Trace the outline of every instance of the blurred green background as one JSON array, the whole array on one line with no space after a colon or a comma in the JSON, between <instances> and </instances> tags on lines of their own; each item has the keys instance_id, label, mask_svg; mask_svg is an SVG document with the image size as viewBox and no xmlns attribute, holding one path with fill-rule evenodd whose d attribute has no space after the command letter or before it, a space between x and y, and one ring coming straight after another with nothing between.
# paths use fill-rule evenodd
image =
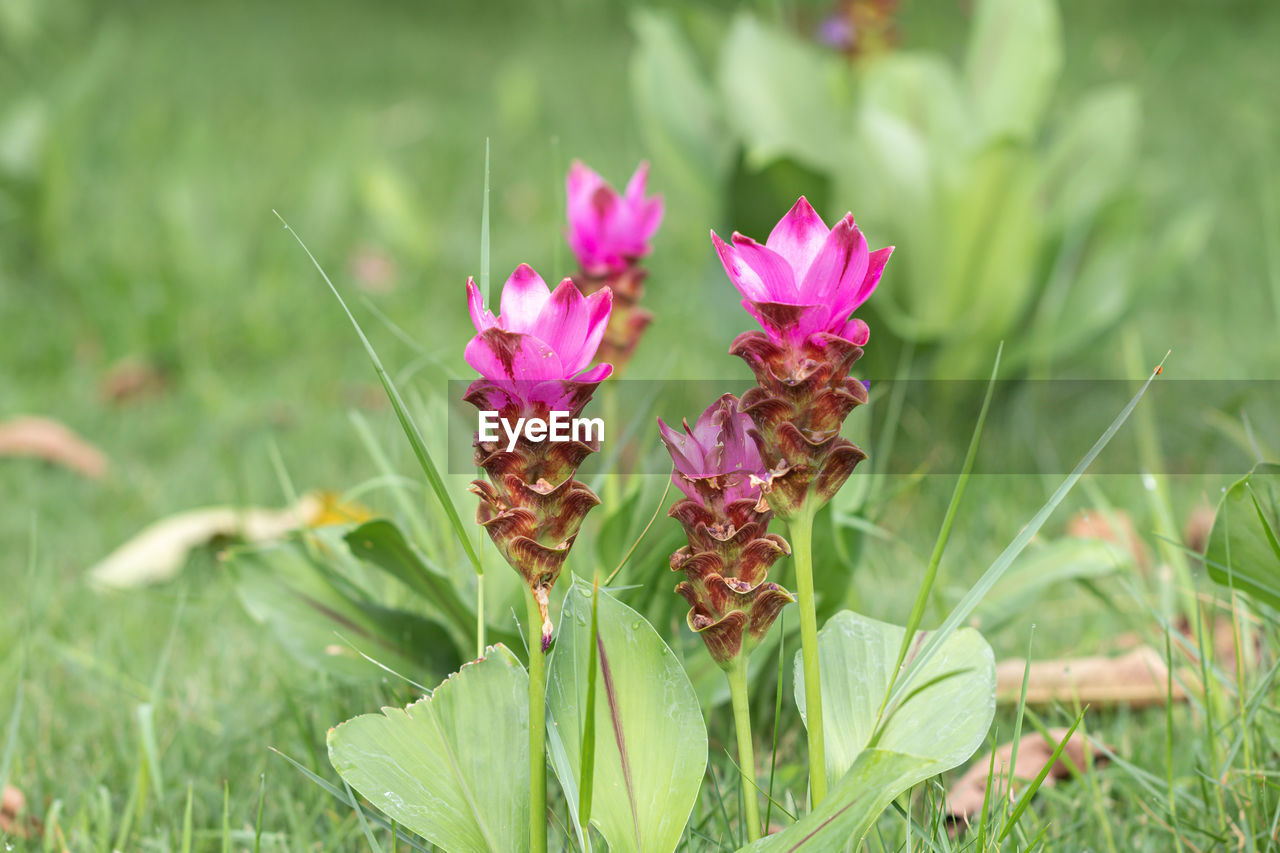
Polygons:
<instances>
[{"instance_id":1,"label":"blurred green background","mask_svg":"<svg viewBox=\"0 0 1280 853\"><path fill-rule=\"evenodd\" d=\"M147 831L159 838L176 826L188 780L197 787L199 820L212 826L228 779L236 824L251 819L262 769L285 779L268 825L297 839L356 828L263 748L273 744L323 770L323 728L370 705L367 694L298 672L242 613L207 554L195 558L184 585L102 596L83 586L83 570L147 522L178 510L214 503L282 504L285 499L269 453L273 442L298 488L344 489L376 473L347 418L352 408L368 413L397 465L413 467L348 322L273 211L286 218L349 297L387 363L424 399L440 394L470 335L461 285L478 270L486 137L491 143L491 256L495 286L525 260L550 279L574 272L562 240L564 171L578 157L620 185L640 159L654 159L650 188L669 197L645 302L658 316L629 371L635 378L746 376L724 350L747 323L706 239L708 228L760 236L800 192L811 195L828 221L861 201L807 163L756 164L732 146L714 193L665 167L635 96L637 10L621 3L188 2L184 3L0 0L0 417L33 413L62 420L106 452L112 468L101 482L25 459L0 459L0 715L27 668L15 778L41 811L58 798L92 824L100 786L118 809L139 767L135 706L155 702L167 783ZM1105 287L1142 294L1132 309L1069 354L1017 368L1043 377L1134 378L1124 347L1136 341L1143 373L1171 348L1167 371L1178 378L1271 379L1280 360L1280 105L1280 6L1264 0L1072 0L1062 6L1063 73L1046 106L1045 125L1062 124L1082 96L1100 84L1132 84L1142 115L1126 189L1145 211L1125 239L1140 261ZM846 58L812 42L826 5L661 3L655 10L687 36L700 70L712 80L718 51L741 8L839 66ZM1006 505L956 543L959 565L978 568L1011 537L1044 484L1034 478L975 486L978 504ZM965 3L907 0L896 17L901 46L961 61L971 23ZM871 302L868 317L877 334L860 374L883 379L899 368L903 343ZM938 515L932 509L900 524L909 551L926 552ZM157 389L112 399L129 366L140 365ZM867 570L883 581L900 552L870 550ZM927 374L942 347L920 341L915 364ZM361 297L413 338L428 357L402 342ZM945 501L949 483L938 482L921 501L931 509ZM993 353L979 354L965 377L984 376ZM912 586L879 592L879 598L907 603ZM147 689L164 659L168 666L164 691ZM1178 509L1187 509L1209 491L1198 485ZM971 428L967 409L954 417L960 436ZM899 286L891 265L881 293ZM890 240L867 225L873 247ZM1015 345L1033 330L1013 324Z\"/></svg>"}]
</instances>

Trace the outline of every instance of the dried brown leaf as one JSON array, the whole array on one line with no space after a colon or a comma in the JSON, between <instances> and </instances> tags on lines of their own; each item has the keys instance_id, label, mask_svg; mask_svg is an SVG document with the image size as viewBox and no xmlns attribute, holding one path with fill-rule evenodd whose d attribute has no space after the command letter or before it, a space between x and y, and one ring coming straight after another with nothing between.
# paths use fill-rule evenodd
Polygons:
<instances>
[{"instance_id":1,"label":"dried brown leaf","mask_svg":"<svg viewBox=\"0 0 1280 853\"><path fill-rule=\"evenodd\" d=\"M0 457L33 457L66 467L92 479L101 478L107 470L108 462L104 454L60 422L47 418L31 416L20 416L0 422Z\"/></svg>"},{"instance_id":2,"label":"dried brown leaf","mask_svg":"<svg viewBox=\"0 0 1280 853\"><path fill-rule=\"evenodd\" d=\"M992 762L992 753L988 752L973 762L969 769L951 788L945 800L946 815L953 821L965 823L980 814L986 794ZM1038 732L1026 735L1019 741L1016 767L1013 772L1014 779L1025 783L1035 779L1049 762L1056 747L1067 736L1068 728L1053 728L1048 730L1049 740ZM1092 761L1096 765L1106 760L1105 755L1089 744L1081 731L1075 731L1042 783L1042 787L1051 787L1061 780L1067 779L1076 771L1083 771L1087 763L1086 750L1092 750ZM1005 791L1013 750L1011 741L994 749L995 759L991 779L994 785L993 796L1008 796L1012 802L1018 790Z\"/></svg>"},{"instance_id":3,"label":"dried brown leaf","mask_svg":"<svg viewBox=\"0 0 1280 853\"><path fill-rule=\"evenodd\" d=\"M118 405L128 403L162 394L168 387L168 378L164 372L154 364L140 358L125 358L110 367L99 383L99 395L106 402Z\"/></svg>"},{"instance_id":4,"label":"dried brown leaf","mask_svg":"<svg viewBox=\"0 0 1280 853\"><path fill-rule=\"evenodd\" d=\"M1028 671L1027 704L1042 705L1058 702L1103 705L1124 704L1135 706L1163 704L1168 698L1168 668L1161 654L1145 644L1119 657L1102 655L1032 662ZM1026 662L1022 659L1008 659L997 664L997 690L999 702L1014 703L1019 701ZM1186 692L1175 677L1173 685L1174 701L1186 700Z\"/></svg>"},{"instance_id":5,"label":"dried brown leaf","mask_svg":"<svg viewBox=\"0 0 1280 853\"><path fill-rule=\"evenodd\" d=\"M1092 510L1079 512L1069 520L1066 534L1075 538L1100 540L1121 548L1131 556L1136 566L1144 572L1150 569L1152 561L1150 549L1138 534L1129 514L1121 510Z\"/></svg>"}]
</instances>

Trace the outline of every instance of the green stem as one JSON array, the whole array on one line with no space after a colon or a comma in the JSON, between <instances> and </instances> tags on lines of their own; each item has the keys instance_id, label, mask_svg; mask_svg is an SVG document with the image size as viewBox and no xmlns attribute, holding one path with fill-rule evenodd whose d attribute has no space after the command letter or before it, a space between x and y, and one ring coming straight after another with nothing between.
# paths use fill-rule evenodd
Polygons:
<instances>
[{"instance_id":1,"label":"green stem","mask_svg":"<svg viewBox=\"0 0 1280 853\"><path fill-rule=\"evenodd\" d=\"M754 754L747 683L747 657L740 653L726 673L728 678L731 693L736 732L740 770L742 776L748 841L753 842L761 838L761 827L758 809Z\"/></svg>"},{"instance_id":2,"label":"green stem","mask_svg":"<svg viewBox=\"0 0 1280 853\"><path fill-rule=\"evenodd\" d=\"M816 608L812 570L812 510L806 509L789 521L790 542L796 569L804 677L805 703L808 743L811 806L816 808L826 796L827 786L817 628Z\"/></svg>"},{"instance_id":3,"label":"green stem","mask_svg":"<svg viewBox=\"0 0 1280 853\"><path fill-rule=\"evenodd\" d=\"M476 594L477 600L477 622L476 626L477 646L477 659L484 657L485 647L485 627L484 574L477 574L477 590Z\"/></svg>"},{"instance_id":4,"label":"green stem","mask_svg":"<svg viewBox=\"0 0 1280 853\"><path fill-rule=\"evenodd\" d=\"M527 623L529 666L529 709L530 809L530 850L534 853L547 853L545 721L545 654L542 648L542 616L536 601L531 592L527 596Z\"/></svg>"}]
</instances>

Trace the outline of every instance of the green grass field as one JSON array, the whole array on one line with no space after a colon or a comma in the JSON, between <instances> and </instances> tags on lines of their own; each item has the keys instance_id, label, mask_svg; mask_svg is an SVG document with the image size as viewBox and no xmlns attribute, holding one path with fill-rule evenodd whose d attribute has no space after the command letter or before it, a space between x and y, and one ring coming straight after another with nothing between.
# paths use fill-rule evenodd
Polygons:
<instances>
[{"instance_id":1,"label":"green grass field","mask_svg":"<svg viewBox=\"0 0 1280 853\"><path fill-rule=\"evenodd\" d=\"M64 421L107 453L112 468L100 482L30 460L0 459L0 755L0 777L23 790L33 814L60 831L41 840L4 837L8 850L253 850L296 850L364 850L358 817L272 750L338 785L323 746L328 727L413 692L387 677L349 684L301 667L246 615L213 550L198 551L177 581L127 592L97 592L85 584L85 569L149 521L210 503L282 506L288 498L271 458L275 447L296 488L345 491L378 475L347 413L362 411L397 469L418 473L348 321L273 210L287 219L350 298L385 361L419 400L441 396L436 370L361 304L351 259L364 251L394 260L394 286L365 297L453 373L464 376L461 349L470 336L461 284L478 270L486 137L492 142L492 271L498 282L523 259L549 273L572 272L561 237L564 169L580 157L617 182L647 154L629 100L627 60L633 44L623 4L448 4L228 3L60 5L39 34L9 34L0 68L0 415L43 414ZM1203 254L1125 330L1097 342L1072 376L1134 379L1124 341L1139 340L1142 374L1172 348L1165 373L1180 379L1274 380L1280 354L1280 91L1276 86L1280 7L1258 0L1104 3L1063 3L1068 55L1061 99L1110 79L1136 83L1144 101L1142 188L1157 211L1207 205L1211 230ZM1237 731L1252 732L1254 754L1275 763L1280 719L1263 686L1261 708L1241 727L1219 717L1214 738L1200 707L1090 710L1085 725L1124 760L1041 792L1018 830L1056 850L1267 849L1280 843L1271 814L1251 809L1276 799L1273 770L1258 791L1205 778ZM724 352L741 319L708 243L675 235L731 231L734 219L705 223L672 209L656 244L647 303L659 316L631 371L637 377L746 376ZM989 638L999 658L1024 655L1033 622L1035 658L1097 653L1131 630L1164 649L1152 616L1160 581L1121 574L1092 585L1061 586ZM877 519L889 536L868 539L853 584L858 606L875 618L904 622L955 479L939 475L908 486ZM1030 518L1061 475L975 477L946 557L931 625ZM1048 527L1059 536L1071 511L1105 501L1128 512L1151 547L1166 530L1137 476L1090 477ZM914 1L902 10L904 44L958 52L964 4ZM100 387L111 366L131 357L155 366L167 377L163 393L118 404L104 401ZM1213 472L1165 481L1177 523L1241 474ZM793 710L784 709L778 782L803 798L803 738ZM695 810L689 850L711 849L728 835L710 795ZM722 786L734 784L728 717L711 715L712 767ZM921 849L902 816L890 810L868 842L872 849ZM631 569L630 583L671 584L665 562ZM772 692L757 714L757 750L768 747ZM966 441L976 410L947 413L958 442ZM888 378L896 363L872 352L864 373ZM992 740L1012 735L1013 709L1001 708ZM1258 837L1245 841L1225 825L1244 814ZM1046 724L1070 725L1071 707L1045 711ZM360 497L376 510L395 507L383 490ZM1184 790L1171 816L1167 774Z\"/></svg>"}]
</instances>

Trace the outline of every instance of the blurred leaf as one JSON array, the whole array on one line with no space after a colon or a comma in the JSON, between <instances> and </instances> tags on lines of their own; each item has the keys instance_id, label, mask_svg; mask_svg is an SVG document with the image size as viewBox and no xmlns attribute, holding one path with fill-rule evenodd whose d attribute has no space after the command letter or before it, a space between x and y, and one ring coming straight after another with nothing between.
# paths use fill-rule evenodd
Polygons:
<instances>
[{"instance_id":1,"label":"blurred leaf","mask_svg":"<svg viewBox=\"0 0 1280 853\"><path fill-rule=\"evenodd\" d=\"M604 519L596 538L597 560L605 573L611 572L631 546L647 518L647 514L641 504L641 499L644 489L640 487L632 487Z\"/></svg>"},{"instance_id":2,"label":"blurred leaf","mask_svg":"<svg viewBox=\"0 0 1280 853\"><path fill-rule=\"evenodd\" d=\"M307 492L293 506L280 509L253 507L216 506L194 509L174 514L148 525L89 569L87 573L92 584L101 588L126 589L166 581L176 576L186 564L191 552L220 538L236 538L253 544L281 538L292 531L314 524L325 511L325 504L319 495Z\"/></svg>"},{"instance_id":3,"label":"blurred leaf","mask_svg":"<svg viewBox=\"0 0 1280 853\"><path fill-rule=\"evenodd\" d=\"M735 16L724 46L717 80L728 120L743 141L749 165L758 168L779 157L791 157L808 166L827 170L836 166L847 143L847 128L841 118L848 114L848 101L852 84L847 63L782 29L765 25L747 13Z\"/></svg>"},{"instance_id":4,"label":"blurred leaf","mask_svg":"<svg viewBox=\"0 0 1280 853\"><path fill-rule=\"evenodd\" d=\"M1035 267L1042 235L1036 191L1035 161L1029 148L1014 144L996 144L977 154L954 180L947 180L942 201L945 224L940 267L930 279L913 278L911 282L912 313L937 335L952 338L969 353L985 362L990 354L974 344L978 339L993 344L1004 338L1026 308L1036 288Z\"/></svg>"},{"instance_id":5,"label":"blurred leaf","mask_svg":"<svg viewBox=\"0 0 1280 853\"><path fill-rule=\"evenodd\" d=\"M676 849L698 794L707 761L707 739L702 714L692 687L677 658L640 614L601 591L598 602L598 645L599 682L594 725L596 734L591 820L608 842L610 850L667 853ZM552 764L569 796L570 809L575 812L590 656L591 586L575 579L564 604L560 632L549 666L547 701L550 728L554 730L564 754Z\"/></svg>"},{"instance_id":6,"label":"blurred leaf","mask_svg":"<svg viewBox=\"0 0 1280 853\"><path fill-rule=\"evenodd\" d=\"M1097 579L1111 574L1131 561L1122 548L1099 540L1060 539L1030 552L1015 562L1008 572L995 584L976 609L973 625L989 635L1032 611L1039 600L1054 585L1065 582Z\"/></svg>"},{"instance_id":7,"label":"blurred leaf","mask_svg":"<svg viewBox=\"0 0 1280 853\"><path fill-rule=\"evenodd\" d=\"M1206 552L1206 565L1211 578L1220 585L1231 586L1274 608L1280 609L1280 464L1260 463L1246 476L1231 486L1220 501Z\"/></svg>"},{"instance_id":8,"label":"blurred leaf","mask_svg":"<svg viewBox=\"0 0 1280 853\"><path fill-rule=\"evenodd\" d=\"M1074 105L1044 156L1040 180L1048 206L1047 217L1055 227L1064 228L1077 221L1092 218L1102 206L1132 183L1130 175L1136 158L1140 128L1140 104L1137 92L1129 86L1112 86L1090 94Z\"/></svg>"},{"instance_id":9,"label":"blurred leaf","mask_svg":"<svg viewBox=\"0 0 1280 853\"><path fill-rule=\"evenodd\" d=\"M500 645L488 648L485 658L466 664L425 697L404 709L383 707L382 714L361 715L330 730L327 738L331 763L345 781L389 817L450 853L529 850L529 805L528 712L525 700L529 678L511 651Z\"/></svg>"},{"instance_id":10,"label":"blurred leaf","mask_svg":"<svg viewBox=\"0 0 1280 853\"><path fill-rule=\"evenodd\" d=\"M1062 42L1058 9L1053 0L978 0L966 53L964 79L980 126L991 141L1005 135L1026 140L1034 138L1058 78L1062 64Z\"/></svg>"},{"instance_id":11,"label":"blurred leaf","mask_svg":"<svg viewBox=\"0 0 1280 853\"><path fill-rule=\"evenodd\" d=\"M991 649L979 633L969 627L955 632L923 667L915 683L921 687L907 695L900 706L885 708L883 719L878 719L903 641L904 629L844 610L828 621L819 634L824 723L829 781L833 790L863 750L870 746L915 757L919 781L960 764L972 754L986 734L995 709L995 663ZM801 655L795 658L795 697L803 719L806 715ZM878 722L881 729L872 743ZM917 632L918 639L930 632Z\"/></svg>"},{"instance_id":12,"label":"blurred leaf","mask_svg":"<svg viewBox=\"0 0 1280 853\"><path fill-rule=\"evenodd\" d=\"M875 111L891 114L911 127L927 144L931 159L940 164L964 158L982 138L975 131L965 96L953 66L941 56L925 53L902 52L887 55L866 66L861 78L857 107L859 111Z\"/></svg>"},{"instance_id":13,"label":"blurred leaf","mask_svg":"<svg viewBox=\"0 0 1280 853\"><path fill-rule=\"evenodd\" d=\"M631 94L656 174L663 174L663 186L671 192L687 194L711 218L719 207L721 193L735 146L727 131L710 82L698 66L692 47L670 15L656 10L638 10L631 21L639 43L630 64Z\"/></svg>"},{"instance_id":14,"label":"blurred leaf","mask_svg":"<svg viewBox=\"0 0 1280 853\"><path fill-rule=\"evenodd\" d=\"M91 479L99 479L107 472L108 460L102 451L89 443L64 424L48 418L29 416L19 416L0 422L0 457L33 457L62 466Z\"/></svg>"},{"instance_id":15,"label":"blurred leaf","mask_svg":"<svg viewBox=\"0 0 1280 853\"><path fill-rule=\"evenodd\" d=\"M458 667L459 657L450 636L442 626L418 614L389 608L375 602L370 595L310 553L301 541L291 541L263 547L233 549L225 563L235 581L236 591L247 612L258 622L265 625L285 648L303 663L351 678L366 678L378 671L344 640L378 662L414 681L430 681ZM321 550L343 546L313 536L312 546Z\"/></svg>"}]
</instances>

